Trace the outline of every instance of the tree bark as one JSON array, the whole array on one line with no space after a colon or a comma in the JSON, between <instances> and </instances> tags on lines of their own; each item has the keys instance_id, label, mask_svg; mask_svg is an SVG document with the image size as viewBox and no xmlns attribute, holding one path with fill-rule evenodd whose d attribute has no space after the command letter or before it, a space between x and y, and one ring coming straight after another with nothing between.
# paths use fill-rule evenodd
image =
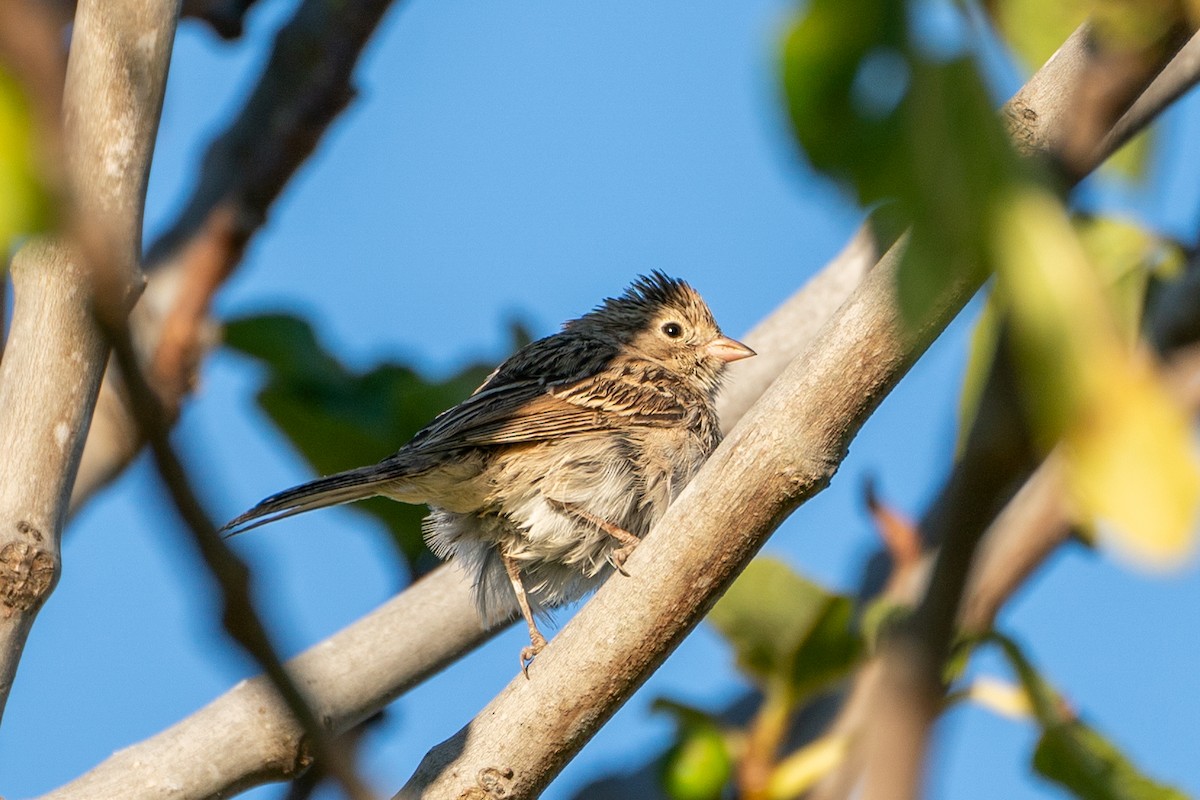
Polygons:
<instances>
[{"instance_id":1,"label":"tree bark","mask_svg":"<svg viewBox=\"0 0 1200 800\"><path fill-rule=\"evenodd\" d=\"M64 122L70 192L74 202L69 215L71 237L30 243L18 255L13 264L14 312L4 360L0 364L0 496L0 712L7 699L23 647L37 613L57 582L60 570L59 540L68 499L107 357L107 347L92 318L90 303L97 257L111 263L131 301L136 293L144 196L179 4L162 0L88 0L78 5L64 91Z\"/></svg>"}]
</instances>

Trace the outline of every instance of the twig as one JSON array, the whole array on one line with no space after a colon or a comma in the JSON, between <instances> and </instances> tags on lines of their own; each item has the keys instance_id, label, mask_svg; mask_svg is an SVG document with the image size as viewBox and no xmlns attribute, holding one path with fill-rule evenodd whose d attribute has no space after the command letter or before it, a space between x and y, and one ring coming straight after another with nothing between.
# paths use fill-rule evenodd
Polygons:
<instances>
[{"instance_id":1,"label":"twig","mask_svg":"<svg viewBox=\"0 0 1200 800\"><path fill-rule=\"evenodd\" d=\"M157 396L164 401L173 418L182 400L192 389L200 358L216 338L208 319L209 306L216 292L240 261L247 242L247 233L236 226L234 211L219 206L212 213L201 231L190 241L181 254L182 271L179 288L174 294L174 302L163 321L149 371L153 377Z\"/></svg>"},{"instance_id":2,"label":"twig","mask_svg":"<svg viewBox=\"0 0 1200 800\"><path fill-rule=\"evenodd\" d=\"M358 58L391 2L380 0L337 6L321 0L305 0L278 34L269 61L247 103L230 126L210 144L200 172L197 187L174 225L148 249L149 286L133 315L132 323L141 363L150 367L161 402L169 409L178 409L190 390L195 364L211 342L206 314L211 297L238 264L245 246L265 221L270 207L355 93L351 84ZM105 382L70 503L73 512L122 472L144 445L131 421L122 388L110 378ZM232 15L236 21L253 0L195 0L184 8Z\"/></svg>"},{"instance_id":3,"label":"twig","mask_svg":"<svg viewBox=\"0 0 1200 800\"><path fill-rule=\"evenodd\" d=\"M247 237L263 224L272 204L296 170L308 158L334 120L353 98L352 75L363 48L394 0L361 0L351 3L330 3L323 0L305 0L288 23L277 34L270 58L256 86L234 123L211 144L202 162L200 182L175 223L148 249L146 261L152 269L186 244L219 206L231 210L239 233Z\"/></svg>"},{"instance_id":4,"label":"twig","mask_svg":"<svg viewBox=\"0 0 1200 800\"><path fill-rule=\"evenodd\" d=\"M306 734L305 747L340 784L353 800L369 800L371 794L357 776L342 750L335 746L333 737L318 718L277 654L267 631L253 605L249 570L228 548L204 511L169 441L170 424L168 414L141 372L120 306L112 301L112 285L99 285L96 292L98 321L110 344L127 391L134 418L149 446L160 475L205 564L220 586L223 605L222 621L226 630L263 669Z\"/></svg>"},{"instance_id":5,"label":"twig","mask_svg":"<svg viewBox=\"0 0 1200 800\"><path fill-rule=\"evenodd\" d=\"M1106 135L1101 140L1097 148L1100 153L1112 153L1149 124L1163 109L1171 104L1200 81L1200 34L1193 34L1167 67L1161 71Z\"/></svg>"},{"instance_id":6,"label":"twig","mask_svg":"<svg viewBox=\"0 0 1200 800\"><path fill-rule=\"evenodd\" d=\"M242 35L244 16L258 0L183 0L181 11L181 15L205 22L221 37L228 40L238 38Z\"/></svg>"}]
</instances>

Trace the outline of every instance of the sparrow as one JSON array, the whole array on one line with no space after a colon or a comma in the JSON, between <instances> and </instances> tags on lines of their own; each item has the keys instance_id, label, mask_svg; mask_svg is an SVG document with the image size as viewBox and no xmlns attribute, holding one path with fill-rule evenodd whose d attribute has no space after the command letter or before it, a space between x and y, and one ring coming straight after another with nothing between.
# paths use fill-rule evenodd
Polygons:
<instances>
[{"instance_id":1,"label":"sparrow","mask_svg":"<svg viewBox=\"0 0 1200 800\"><path fill-rule=\"evenodd\" d=\"M554 607L579 599L625 566L625 560L717 446L722 437L714 404L727 363L756 355L748 346L723 335L702 297L686 283L657 271L637 279L623 294L564 324L559 332L526 345L497 367L469 398L439 415L393 455L376 464L320 478L268 497L221 529L229 536L299 513L381 495L400 502L429 505L423 531L430 549L441 558L457 562L472 580L475 604L485 627L509 620L519 611L529 629L530 645L519 654L523 672L547 643L535 620Z\"/></svg>"}]
</instances>

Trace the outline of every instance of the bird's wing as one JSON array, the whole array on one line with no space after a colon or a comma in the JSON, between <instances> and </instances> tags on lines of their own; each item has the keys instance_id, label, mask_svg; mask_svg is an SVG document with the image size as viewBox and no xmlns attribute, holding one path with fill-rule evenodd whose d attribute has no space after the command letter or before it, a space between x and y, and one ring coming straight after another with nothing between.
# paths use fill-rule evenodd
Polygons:
<instances>
[{"instance_id":1,"label":"bird's wing","mask_svg":"<svg viewBox=\"0 0 1200 800\"><path fill-rule=\"evenodd\" d=\"M607 430L620 425L668 425L678 423L686 414L686 408L661 375L648 373L634 377L612 364L618 348L613 344L558 335L532 344L539 352L525 354L537 357L502 364L470 398L439 416L401 451L437 452L461 447L528 443Z\"/></svg>"},{"instance_id":2,"label":"bird's wing","mask_svg":"<svg viewBox=\"0 0 1200 800\"><path fill-rule=\"evenodd\" d=\"M686 417L686 408L677 396L662 385L613 381L607 374L582 380L571 385L550 389L501 413L477 420L460 431L460 442L477 446L527 443L620 428L630 425L663 426L678 424Z\"/></svg>"}]
</instances>

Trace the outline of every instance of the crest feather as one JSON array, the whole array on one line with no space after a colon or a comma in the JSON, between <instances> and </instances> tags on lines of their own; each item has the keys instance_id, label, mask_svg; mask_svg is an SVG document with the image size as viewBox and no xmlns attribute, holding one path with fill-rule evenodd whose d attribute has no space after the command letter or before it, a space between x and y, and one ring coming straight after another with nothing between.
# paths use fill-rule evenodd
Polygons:
<instances>
[{"instance_id":1,"label":"crest feather","mask_svg":"<svg viewBox=\"0 0 1200 800\"><path fill-rule=\"evenodd\" d=\"M660 309L671 306L682 309L704 307L703 301L692 287L681 279L673 278L656 269L647 275L640 275L620 296L607 298L585 315L564 325L564 330L589 330L604 320L623 323L630 330L636 329L641 322L650 318Z\"/></svg>"}]
</instances>

